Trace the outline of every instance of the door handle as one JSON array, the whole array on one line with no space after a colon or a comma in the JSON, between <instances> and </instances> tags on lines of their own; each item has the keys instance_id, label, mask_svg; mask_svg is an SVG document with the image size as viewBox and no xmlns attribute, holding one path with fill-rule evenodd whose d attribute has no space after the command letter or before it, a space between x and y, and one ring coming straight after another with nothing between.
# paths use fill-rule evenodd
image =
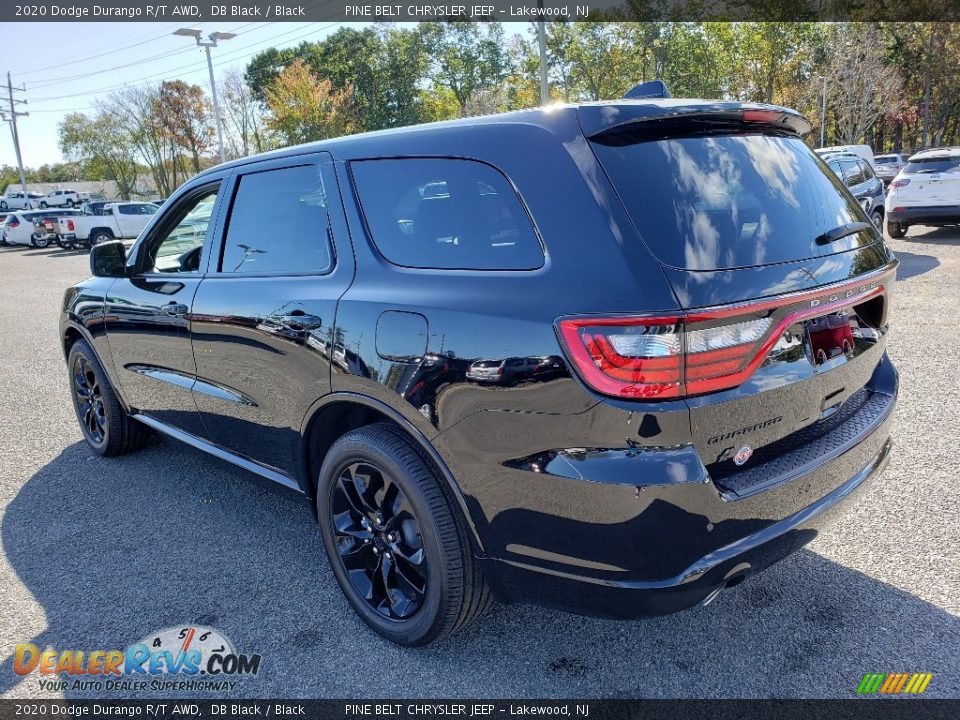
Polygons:
<instances>
[{"instance_id":1,"label":"door handle","mask_svg":"<svg viewBox=\"0 0 960 720\"><path fill-rule=\"evenodd\" d=\"M165 314L173 316L181 316L186 315L189 311L188 305L172 302L162 307L162 310Z\"/></svg>"}]
</instances>

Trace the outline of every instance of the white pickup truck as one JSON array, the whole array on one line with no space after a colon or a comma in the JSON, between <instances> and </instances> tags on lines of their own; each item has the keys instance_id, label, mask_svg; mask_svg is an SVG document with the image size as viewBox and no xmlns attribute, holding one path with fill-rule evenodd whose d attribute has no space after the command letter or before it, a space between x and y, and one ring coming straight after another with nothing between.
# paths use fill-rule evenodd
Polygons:
<instances>
[{"instance_id":1,"label":"white pickup truck","mask_svg":"<svg viewBox=\"0 0 960 720\"><path fill-rule=\"evenodd\" d=\"M117 202L104 205L98 214L85 214L77 216L57 218L56 230L60 243L65 246L74 246L80 244L90 246L116 239L136 238L160 208L157 204L144 202Z\"/></svg>"},{"instance_id":2,"label":"white pickup truck","mask_svg":"<svg viewBox=\"0 0 960 720\"><path fill-rule=\"evenodd\" d=\"M67 207L72 208L90 200L91 196L89 192L79 192L68 189L59 189L51 192L39 199L39 208L56 207Z\"/></svg>"}]
</instances>

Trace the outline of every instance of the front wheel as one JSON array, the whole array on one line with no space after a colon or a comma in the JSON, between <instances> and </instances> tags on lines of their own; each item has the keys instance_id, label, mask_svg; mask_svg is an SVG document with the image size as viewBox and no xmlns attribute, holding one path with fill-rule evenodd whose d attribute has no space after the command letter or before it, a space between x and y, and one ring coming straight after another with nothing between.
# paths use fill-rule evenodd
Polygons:
<instances>
[{"instance_id":1,"label":"front wheel","mask_svg":"<svg viewBox=\"0 0 960 720\"><path fill-rule=\"evenodd\" d=\"M883 229L883 213L879 209L875 209L870 215L870 219L878 231L882 233Z\"/></svg>"},{"instance_id":2,"label":"front wheel","mask_svg":"<svg viewBox=\"0 0 960 720\"><path fill-rule=\"evenodd\" d=\"M86 442L98 454L105 456L115 456L131 452L143 446L149 435L149 429L129 416L122 406L100 362L86 341L78 340L72 345L67 363L70 373L71 393L76 415Z\"/></svg>"},{"instance_id":3,"label":"front wheel","mask_svg":"<svg viewBox=\"0 0 960 720\"><path fill-rule=\"evenodd\" d=\"M490 605L490 595L475 561L465 523L442 483L411 441L392 424L380 423L353 430L337 440L327 453L318 477L317 507L327 555L339 585L358 614L379 635L402 646L422 646L458 631L478 617Z\"/></svg>"},{"instance_id":4,"label":"front wheel","mask_svg":"<svg viewBox=\"0 0 960 720\"><path fill-rule=\"evenodd\" d=\"M908 227L898 222L891 221L887 221L887 233L891 238L900 239L905 237Z\"/></svg>"},{"instance_id":5,"label":"front wheel","mask_svg":"<svg viewBox=\"0 0 960 720\"><path fill-rule=\"evenodd\" d=\"M66 202L66 206L71 209L73 208L75 204L73 200L69 198Z\"/></svg>"},{"instance_id":6,"label":"front wheel","mask_svg":"<svg viewBox=\"0 0 960 720\"><path fill-rule=\"evenodd\" d=\"M7 208L8 210L8 205L6 201L0 201L0 209L6 210Z\"/></svg>"}]
</instances>

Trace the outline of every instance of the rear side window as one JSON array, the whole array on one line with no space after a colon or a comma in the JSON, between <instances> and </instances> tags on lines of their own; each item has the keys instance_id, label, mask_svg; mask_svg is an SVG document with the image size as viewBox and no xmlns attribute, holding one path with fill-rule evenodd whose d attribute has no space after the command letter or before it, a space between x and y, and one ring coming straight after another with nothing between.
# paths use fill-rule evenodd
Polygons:
<instances>
[{"instance_id":1,"label":"rear side window","mask_svg":"<svg viewBox=\"0 0 960 720\"><path fill-rule=\"evenodd\" d=\"M841 225L866 220L859 205L843 189L842 181L825 169L799 138L757 134L686 136L661 140L640 139L628 131L592 140L593 147L645 243L661 262L677 268L708 271L800 260L849 249L849 244L817 245L817 238ZM874 242L874 235L859 237L850 236L851 243Z\"/></svg>"},{"instance_id":2,"label":"rear side window","mask_svg":"<svg viewBox=\"0 0 960 720\"><path fill-rule=\"evenodd\" d=\"M411 159L358 160L351 164L356 189L373 242L382 255L393 264L413 268L492 270L533 270L544 264L543 249L527 215L511 185L499 171L481 162L458 159Z\"/></svg>"},{"instance_id":3,"label":"rear side window","mask_svg":"<svg viewBox=\"0 0 960 720\"><path fill-rule=\"evenodd\" d=\"M331 269L332 259L326 196L318 168L312 164L253 173L241 176L234 200L224 243L221 273L325 273Z\"/></svg>"}]
</instances>

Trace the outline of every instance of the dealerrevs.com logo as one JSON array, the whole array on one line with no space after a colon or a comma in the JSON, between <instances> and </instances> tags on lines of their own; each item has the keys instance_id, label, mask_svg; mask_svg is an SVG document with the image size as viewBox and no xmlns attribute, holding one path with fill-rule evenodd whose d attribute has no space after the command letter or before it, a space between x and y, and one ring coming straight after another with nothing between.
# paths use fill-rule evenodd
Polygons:
<instances>
[{"instance_id":1,"label":"dealerrevs.com logo","mask_svg":"<svg viewBox=\"0 0 960 720\"><path fill-rule=\"evenodd\" d=\"M215 629L192 625L165 629L150 635L122 650L58 650L50 648L43 650L32 644L20 644L15 648L13 669L17 675L38 674L41 688L48 690L149 691L165 690L188 691L232 690L237 685L236 676L256 675L260 670L261 654L239 654L229 639Z\"/></svg>"}]
</instances>

